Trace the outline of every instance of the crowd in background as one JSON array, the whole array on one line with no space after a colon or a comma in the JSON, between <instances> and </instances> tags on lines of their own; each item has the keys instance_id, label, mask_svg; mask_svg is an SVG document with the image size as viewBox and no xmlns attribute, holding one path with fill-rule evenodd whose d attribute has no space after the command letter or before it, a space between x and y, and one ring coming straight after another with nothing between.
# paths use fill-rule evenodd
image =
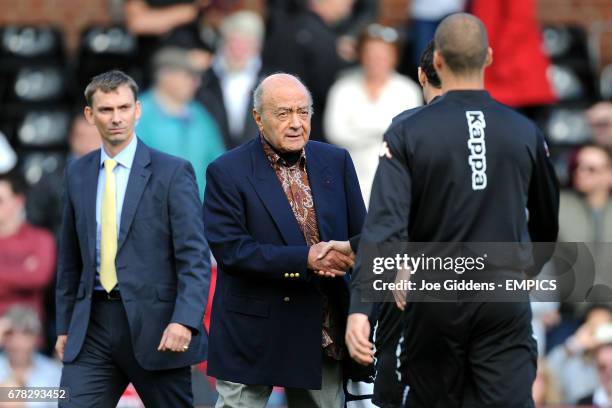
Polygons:
<instances>
[{"instance_id":1,"label":"crowd in background","mask_svg":"<svg viewBox=\"0 0 612 408\"><path fill-rule=\"evenodd\" d=\"M124 35L134 39L134 49L124 56L117 50L96 55L83 47L72 78L64 79L65 91L58 104L69 107L70 124L33 122L33 135L29 140L17 123L45 102L44 98L30 101L18 97L49 84L19 83L17 55L7 59L0 73L0 220L0 376L0 385L58 386L61 364L50 354L55 335L53 286L56 263L56 239L62 212L63 172L66 164L101 146L96 129L83 119L83 86L93 74L119 66L139 80L142 115L135 132L150 147L190 160L203 198L206 166L218 156L258 135L251 115L253 90L263 76L279 71L297 74L311 91L314 102L311 138L347 148L354 161L364 199L367 204L383 134L395 115L424 103L420 87L415 80L420 54L433 36L437 22L450 13L467 10L479 16L487 26L495 62L486 73L486 86L494 98L540 121L564 100L551 76L553 53L544 51L533 0L412 0L405 28L379 25L377 0L269 0L264 15L240 7L238 1L192 0L124 0ZM539 405L588 403L604 407L612 403L612 290L605 301L579 305L562 302L533 303L534 329L539 342L540 364L533 395ZM594 251L600 250L598 283L612 285L612 245L612 181L612 102L587 92L576 103L585 107L588 138L572 144L559 144L548 132L550 150L565 190L561 193L559 241L596 243ZM52 128L48 133L60 132L59 143L31 143L46 125ZM33 153L48 154L48 160L32 166ZM122 406L134 403L128 390ZM22 54L25 61L41 62Z\"/></svg>"}]
</instances>

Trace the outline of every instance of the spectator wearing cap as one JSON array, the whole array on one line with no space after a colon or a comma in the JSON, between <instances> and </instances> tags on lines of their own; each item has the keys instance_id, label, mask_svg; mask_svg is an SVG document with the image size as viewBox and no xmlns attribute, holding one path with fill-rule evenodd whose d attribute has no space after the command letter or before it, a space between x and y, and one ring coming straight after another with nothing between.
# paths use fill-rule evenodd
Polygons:
<instances>
[{"instance_id":1,"label":"spectator wearing cap","mask_svg":"<svg viewBox=\"0 0 612 408\"><path fill-rule=\"evenodd\" d=\"M324 117L324 128L329 141L348 150L354 162L364 200L368 204L371 187L378 162L378 154L384 133L394 116L405 110L420 106L422 102L421 90L415 82L395 71L398 59L398 34L395 29L377 24L372 24L366 28L360 37L359 50L361 68L340 78L331 88Z\"/></svg>"},{"instance_id":2,"label":"spectator wearing cap","mask_svg":"<svg viewBox=\"0 0 612 408\"><path fill-rule=\"evenodd\" d=\"M575 404L580 398L593 392L597 385L597 371L590 353L598 344L596 334L602 326L612 324L612 308L606 304L593 304L584 315L584 323L564 343L553 348L546 358L552 379L559 387L562 402L568 404Z\"/></svg>"},{"instance_id":3,"label":"spectator wearing cap","mask_svg":"<svg viewBox=\"0 0 612 408\"><path fill-rule=\"evenodd\" d=\"M26 305L35 311L39 319L44 320L45 316L43 308L44 292L52 280L55 266L56 252L55 242L52 235L45 230L37 228L27 223L25 218L26 192L26 183L16 169L8 173L0 175L0 315L4 313L12 306L16 304Z\"/></svg>"},{"instance_id":4,"label":"spectator wearing cap","mask_svg":"<svg viewBox=\"0 0 612 408\"><path fill-rule=\"evenodd\" d=\"M169 154L188 160L194 166L201 199L204 192L206 167L225 150L216 122L200 103L194 100L195 93L199 86L201 72L191 63L188 51L180 48L164 48L154 58L154 85L152 89L141 96L142 115L136 128L137 136L149 146Z\"/></svg>"},{"instance_id":5,"label":"spectator wearing cap","mask_svg":"<svg viewBox=\"0 0 612 408\"><path fill-rule=\"evenodd\" d=\"M256 136L258 131L250 109L252 92L257 84L263 77L262 63L260 55L263 42L265 28L261 17L256 13L249 11L240 11L226 16L220 25L221 43L218 53L215 57L211 68L204 73L201 86L197 94L197 98L215 118L222 134L225 144L229 148L233 148Z\"/></svg>"},{"instance_id":6,"label":"spectator wearing cap","mask_svg":"<svg viewBox=\"0 0 612 408\"><path fill-rule=\"evenodd\" d=\"M0 357L0 386L5 387L58 387L60 383L61 367L57 361L38 353L36 347L41 331L41 323L35 311L27 307L17 305L10 308L0 319L0 344L4 350ZM24 407L57 407L57 402L39 402L26 402Z\"/></svg>"},{"instance_id":7,"label":"spectator wearing cap","mask_svg":"<svg viewBox=\"0 0 612 408\"><path fill-rule=\"evenodd\" d=\"M597 387L593 393L579 400L578 403L581 406L588 406L600 408L608 408L612 406L612 322L599 327L595 334L595 340L597 344L594 353L594 358L597 368L599 383Z\"/></svg>"}]
</instances>

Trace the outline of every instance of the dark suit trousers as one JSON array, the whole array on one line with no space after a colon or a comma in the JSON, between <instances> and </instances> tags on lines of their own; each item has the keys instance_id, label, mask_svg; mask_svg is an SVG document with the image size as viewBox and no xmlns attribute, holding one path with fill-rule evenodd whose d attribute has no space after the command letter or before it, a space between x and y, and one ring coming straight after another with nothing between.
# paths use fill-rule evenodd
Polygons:
<instances>
[{"instance_id":1,"label":"dark suit trousers","mask_svg":"<svg viewBox=\"0 0 612 408\"><path fill-rule=\"evenodd\" d=\"M131 382L134 386L146 407L193 407L190 367L167 370L151 371L143 369L135 360L126 313L121 300L93 300L88 331L81 352L72 363L65 363L62 373L61 386L69 389L70 400L64 403L60 403L60 407L98 407L102 408L115 407L127 385Z\"/></svg>"}]
</instances>

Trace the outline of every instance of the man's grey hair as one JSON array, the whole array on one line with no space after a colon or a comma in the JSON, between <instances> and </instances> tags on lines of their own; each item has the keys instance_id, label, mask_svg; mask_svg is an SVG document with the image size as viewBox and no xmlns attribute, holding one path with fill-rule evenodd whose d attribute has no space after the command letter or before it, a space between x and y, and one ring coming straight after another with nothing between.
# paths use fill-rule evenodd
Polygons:
<instances>
[{"instance_id":1,"label":"man's grey hair","mask_svg":"<svg viewBox=\"0 0 612 408\"><path fill-rule=\"evenodd\" d=\"M40 334L42 329L40 321L35 311L27 306L19 305L14 305L6 311L2 318L7 320L9 324L9 328L12 330L16 330L36 335Z\"/></svg>"},{"instance_id":2,"label":"man's grey hair","mask_svg":"<svg viewBox=\"0 0 612 408\"><path fill-rule=\"evenodd\" d=\"M236 33L245 35L253 38L261 45L263 42L265 32L265 28L263 20L261 16L253 11L243 10L231 14L224 18L220 27L220 31L223 37Z\"/></svg>"},{"instance_id":3,"label":"man's grey hair","mask_svg":"<svg viewBox=\"0 0 612 408\"><path fill-rule=\"evenodd\" d=\"M301 80L298 76L290 74L283 72L276 72L260 80L257 86L253 92L253 108L258 114L262 115L263 109L263 84L265 80L271 76L280 74L287 75L296 79L304 88L306 90L309 102L309 108L311 116L314 113L313 108L313 100L311 92Z\"/></svg>"}]
</instances>

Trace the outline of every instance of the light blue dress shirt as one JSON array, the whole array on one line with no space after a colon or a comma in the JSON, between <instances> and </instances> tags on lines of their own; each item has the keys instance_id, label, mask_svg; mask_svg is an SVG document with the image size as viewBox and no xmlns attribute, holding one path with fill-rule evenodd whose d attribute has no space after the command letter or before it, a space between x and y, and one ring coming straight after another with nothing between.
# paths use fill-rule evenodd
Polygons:
<instances>
[{"instance_id":1,"label":"light blue dress shirt","mask_svg":"<svg viewBox=\"0 0 612 408\"><path fill-rule=\"evenodd\" d=\"M103 146L101 147L100 164L98 179L96 201L96 277L95 290L104 290L100 283L99 271L100 269L100 253L101 231L101 215L102 201L106 180L104 168L104 160L113 158L117 163L117 165L112 172L115 176L116 196L116 212L117 236L119 239L120 224L123 204L128 182L136 151L137 145L137 136L133 135L132 141L119 153L114 157L110 157L105 151Z\"/></svg>"}]
</instances>

